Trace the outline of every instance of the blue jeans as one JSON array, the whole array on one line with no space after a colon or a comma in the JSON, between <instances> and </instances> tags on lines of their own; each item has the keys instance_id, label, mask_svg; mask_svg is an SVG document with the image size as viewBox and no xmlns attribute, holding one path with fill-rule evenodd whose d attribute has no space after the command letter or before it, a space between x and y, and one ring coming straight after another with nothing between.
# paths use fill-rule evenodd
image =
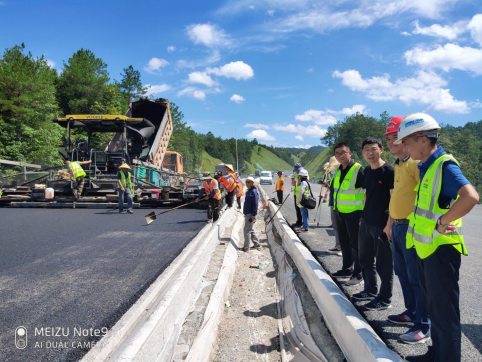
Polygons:
<instances>
[{"instance_id":1,"label":"blue jeans","mask_svg":"<svg viewBox=\"0 0 482 362\"><path fill-rule=\"evenodd\" d=\"M119 212L123 212L123 205L125 198L127 198L128 208L128 210L132 210L133 206L133 202L131 192L132 191L128 188L126 188L124 192L119 188L118 189L118 204Z\"/></svg>"},{"instance_id":2,"label":"blue jeans","mask_svg":"<svg viewBox=\"0 0 482 362\"><path fill-rule=\"evenodd\" d=\"M421 327L421 324L429 324L428 309L427 301L420 285L420 280L418 268L418 258L415 248L406 249L406 236L408 228L408 224L398 225L392 223L392 241L394 265L394 270L399 279L406 309L414 321L415 326Z\"/></svg>"},{"instance_id":3,"label":"blue jeans","mask_svg":"<svg viewBox=\"0 0 482 362\"><path fill-rule=\"evenodd\" d=\"M300 210L302 215L303 228L306 230L310 229L309 228L308 211L309 210L304 207L300 206Z\"/></svg>"}]
</instances>

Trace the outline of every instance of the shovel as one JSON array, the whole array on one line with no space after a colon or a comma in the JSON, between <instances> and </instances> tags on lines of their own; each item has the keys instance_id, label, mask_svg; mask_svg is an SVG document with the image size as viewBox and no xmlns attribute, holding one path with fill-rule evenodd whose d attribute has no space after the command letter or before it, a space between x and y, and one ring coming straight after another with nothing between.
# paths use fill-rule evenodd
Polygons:
<instances>
[{"instance_id":1,"label":"shovel","mask_svg":"<svg viewBox=\"0 0 482 362\"><path fill-rule=\"evenodd\" d=\"M146 215L145 218L147 225L148 225L154 221L155 220L156 220L158 215L164 214L169 212L186 206L192 204L196 202L197 201L193 201L186 204L184 204L156 214L154 211Z\"/></svg>"}]
</instances>

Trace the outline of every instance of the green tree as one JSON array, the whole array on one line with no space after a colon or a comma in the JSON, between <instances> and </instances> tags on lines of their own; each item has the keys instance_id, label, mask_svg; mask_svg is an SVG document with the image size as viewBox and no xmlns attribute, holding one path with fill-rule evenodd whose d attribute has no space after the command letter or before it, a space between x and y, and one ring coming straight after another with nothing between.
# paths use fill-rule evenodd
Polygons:
<instances>
[{"instance_id":1,"label":"green tree","mask_svg":"<svg viewBox=\"0 0 482 362\"><path fill-rule=\"evenodd\" d=\"M59 105L64 115L71 114L90 114L97 110L104 100L105 94L108 90L107 85L110 79L107 70L107 64L100 59L95 57L94 53L89 50L79 49L63 66L63 70L58 82L57 95Z\"/></svg>"},{"instance_id":2,"label":"green tree","mask_svg":"<svg viewBox=\"0 0 482 362\"><path fill-rule=\"evenodd\" d=\"M138 97L147 93L147 88L142 85L140 73L139 71L134 69L132 65L129 65L129 67L123 69L123 73L120 74L122 78L119 84L120 90L126 98L127 103Z\"/></svg>"},{"instance_id":3,"label":"green tree","mask_svg":"<svg viewBox=\"0 0 482 362\"><path fill-rule=\"evenodd\" d=\"M49 67L44 57L34 59L30 51L25 55L25 44L7 49L0 60L0 158L24 161L48 165L57 165L62 162L57 151L63 131L61 127L53 123L52 119L57 116L58 108L55 96L56 71Z\"/></svg>"}]
</instances>

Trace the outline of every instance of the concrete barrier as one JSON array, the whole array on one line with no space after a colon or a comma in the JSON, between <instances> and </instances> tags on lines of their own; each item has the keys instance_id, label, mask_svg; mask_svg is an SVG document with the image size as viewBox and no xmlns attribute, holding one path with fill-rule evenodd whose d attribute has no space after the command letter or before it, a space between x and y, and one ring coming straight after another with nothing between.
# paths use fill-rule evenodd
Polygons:
<instances>
[{"instance_id":1,"label":"concrete barrier","mask_svg":"<svg viewBox=\"0 0 482 362\"><path fill-rule=\"evenodd\" d=\"M303 244L287 223L279 210L272 222L282 240L283 247L288 253L297 267L315 302L322 313L326 324L348 360L353 361L402 361L401 357L388 348L335 283L312 254ZM270 201L269 207L272 216L279 208ZM259 193L265 197L265 192Z\"/></svg>"}]
</instances>

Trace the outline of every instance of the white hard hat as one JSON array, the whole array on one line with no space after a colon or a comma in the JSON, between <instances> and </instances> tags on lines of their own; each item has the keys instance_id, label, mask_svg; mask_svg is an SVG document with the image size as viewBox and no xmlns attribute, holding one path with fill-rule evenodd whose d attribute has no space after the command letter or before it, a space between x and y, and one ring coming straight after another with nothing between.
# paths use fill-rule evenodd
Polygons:
<instances>
[{"instance_id":1,"label":"white hard hat","mask_svg":"<svg viewBox=\"0 0 482 362\"><path fill-rule=\"evenodd\" d=\"M308 171L305 169L303 169L299 171L299 175L303 177L308 177Z\"/></svg>"},{"instance_id":2,"label":"white hard hat","mask_svg":"<svg viewBox=\"0 0 482 362\"><path fill-rule=\"evenodd\" d=\"M258 182L252 177L250 177L252 176L248 177L245 180L245 185L247 180L248 181L254 182L253 183L256 188L258 186Z\"/></svg>"},{"instance_id":3,"label":"white hard hat","mask_svg":"<svg viewBox=\"0 0 482 362\"><path fill-rule=\"evenodd\" d=\"M402 121L398 130L397 141L394 142L394 144L401 144L403 138L416 133L421 133L427 137L431 137L438 138L440 134L436 131L441 128L434 118L424 113L414 113L405 117Z\"/></svg>"}]
</instances>

